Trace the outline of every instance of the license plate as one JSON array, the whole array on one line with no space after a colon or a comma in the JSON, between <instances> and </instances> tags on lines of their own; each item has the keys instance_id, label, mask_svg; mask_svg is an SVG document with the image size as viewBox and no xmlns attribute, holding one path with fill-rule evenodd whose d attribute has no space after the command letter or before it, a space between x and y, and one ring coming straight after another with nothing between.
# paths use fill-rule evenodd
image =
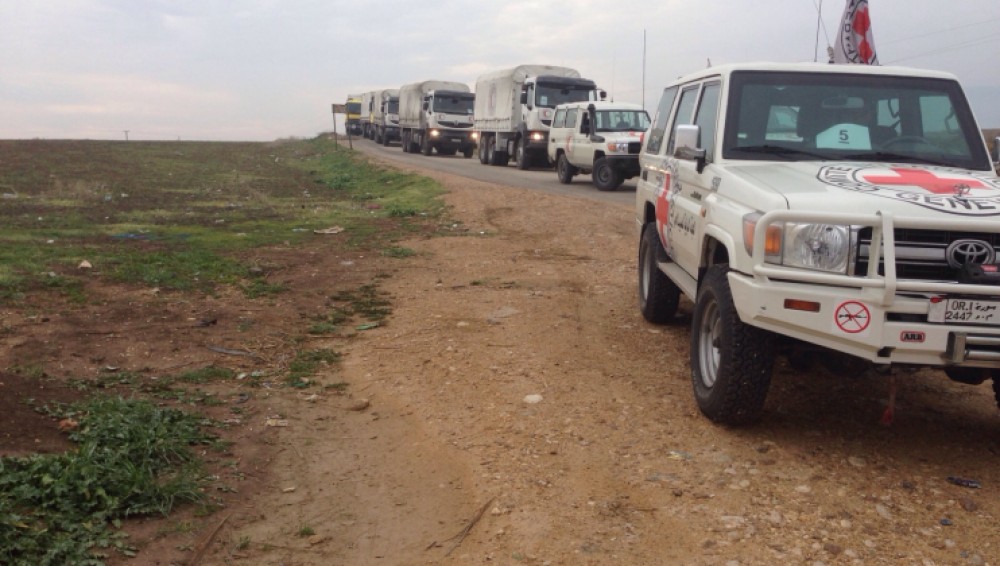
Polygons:
<instances>
[{"instance_id":1,"label":"license plate","mask_svg":"<svg viewBox=\"0 0 1000 566\"><path fill-rule=\"evenodd\" d=\"M1000 325L1000 301L950 298L943 301L931 304L928 313L928 322L955 324Z\"/></svg>"}]
</instances>

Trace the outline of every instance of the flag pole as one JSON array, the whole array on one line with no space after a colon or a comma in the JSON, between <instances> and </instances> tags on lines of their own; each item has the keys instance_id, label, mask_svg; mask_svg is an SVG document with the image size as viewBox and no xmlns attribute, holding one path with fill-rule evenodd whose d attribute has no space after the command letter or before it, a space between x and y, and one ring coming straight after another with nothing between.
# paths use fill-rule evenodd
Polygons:
<instances>
[{"instance_id":1,"label":"flag pole","mask_svg":"<svg viewBox=\"0 0 1000 566\"><path fill-rule=\"evenodd\" d=\"M814 62L818 62L818 49L820 29L821 24L822 20L822 0L819 0L818 8L817 21L815 36Z\"/></svg>"}]
</instances>

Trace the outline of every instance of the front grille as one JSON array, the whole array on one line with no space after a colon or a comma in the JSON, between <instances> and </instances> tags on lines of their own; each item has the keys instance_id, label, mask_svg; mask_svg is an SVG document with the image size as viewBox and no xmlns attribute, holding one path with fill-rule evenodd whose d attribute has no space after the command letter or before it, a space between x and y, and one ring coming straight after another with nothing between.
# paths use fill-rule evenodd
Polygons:
<instances>
[{"instance_id":1,"label":"front grille","mask_svg":"<svg viewBox=\"0 0 1000 566\"><path fill-rule=\"evenodd\" d=\"M987 233L909 229L895 229L896 274L899 279L958 282L959 272L949 265L946 256L947 247L954 241L965 239L979 240L989 243L996 251L1000 246L1000 233ZM857 240L855 268L854 273L861 276L868 272L872 227L866 227L859 230ZM880 257L878 273L884 276L884 262Z\"/></svg>"},{"instance_id":2,"label":"front grille","mask_svg":"<svg viewBox=\"0 0 1000 566\"><path fill-rule=\"evenodd\" d=\"M471 128L472 124L467 122L445 121L439 121L438 124L443 127L462 128Z\"/></svg>"},{"instance_id":3,"label":"front grille","mask_svg":"<svg viewBox=\"0 0 1000 566\"><path fill-rule=\"evenodd\" d=\"M639 154L641 147L641 142L630 142L628 146L628 154Z\"/></svg>"}]
</instances>

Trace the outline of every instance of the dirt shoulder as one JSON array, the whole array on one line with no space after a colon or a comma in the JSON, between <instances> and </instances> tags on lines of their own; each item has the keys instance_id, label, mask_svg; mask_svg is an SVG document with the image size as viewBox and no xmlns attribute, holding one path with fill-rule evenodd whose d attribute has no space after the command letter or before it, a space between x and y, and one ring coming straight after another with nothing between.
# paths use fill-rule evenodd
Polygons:
<instances>
[{"instance_id":1,"label":"dirt shoulder","mask_svg":"<svg viewBox=\"0 0 1000 566\"><path fill-rule=\"evenodd\" d=\"M635 238L630 209L491 185L430 172L447 188L451 214L469 229L454 235L404 242L418 254L392 263L381 287L392 294L395 311L388 324L365 334L350 350L342 368L351 396L309 402L277 398L275 409L288 415L289 426L278 431L270 484L233 511L204 562L222 564L448 564L452 563L597 564L949 563L997 564L1000 554L995 527L1000 516L1000 422L989 386L958 386L934 371L902 376L895 425L878 425L887 392L885 378L796 374L782 365L777 372L763 423L745 430L715 427L698 413L690 394L686 317L667 327L648 325L638 315L635 296ZM947 482L948 475L977 479L983 487L971 490ZM303 524L313 527L313 536L295 536ZM361 398L371 405L356 411Z\"/></svg>"}]
</instances>

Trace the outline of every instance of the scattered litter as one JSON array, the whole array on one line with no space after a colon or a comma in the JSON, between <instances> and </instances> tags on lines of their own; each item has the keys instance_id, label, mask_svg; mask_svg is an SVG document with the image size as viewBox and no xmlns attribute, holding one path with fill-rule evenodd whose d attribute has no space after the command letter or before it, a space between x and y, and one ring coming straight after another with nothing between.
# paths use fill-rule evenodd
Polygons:
<instances>
[{"instance_id":1,"label":"scattered litter","mask_svg":"<svg viewBox=\"0 0 1000 566\"><path fill-rule=\"evenodd\" d=\"M3 199L17 199L18 195L14 193L3 193L2 196Z\"/></svg>"},{"instance_id":2,"label":"scattered litter","mask_svg":"<svg viewBox=\"0 0 1000 566\"><path fill-rule=\"evenodd\" d=\"M543 399L542 395L538 394L530 394L524 397L524 402L528 404L535 404L540 403Z\"/></svg>"},{"instance_id":3,"label":"scattered litter","mask_svg":"<svg viewBox=\"0 0 1000 566\"><path fill-rule=\"evenodd\" d=\"M343 232L345 228L338 226L322 229L317 229L313 231L316 234L337 234Z\"/></svg>"},{"instance_id":4,"label":"scattered litter","mask_svg":"<svg viewBox=\"0 0 1000 566\"><path fill-rule=\"evenodd\" d=\"M362 330L360 331L376 328L380 325L376 322L371 322L373 323L367 323L356 326L356 330Z\"/></svg>"},{"instance_id":5,"label":"scattered litter","mask_svg":"<svg viewBox=\"0 0 1000 566\"><path fill-rule=\"evenodd\" d=\"M959 486L973 489L977 489L981 488L980 482L976 480L963 478L955 476L948 476L947 481L955 485Z\"/></svg>"},{"instance_id":6,"label":"scattered litter","mask_svg":"<svg viewBox=\"0 0 1000 566\"><path fill-rule=\"evenodd\" d=\"M951 526L954 524L953 523L950 519L946 518L942 518L939 522L942 526Z\"/></svg>"},{"instance_id":7,"label":"scattered litter","mask_svg":"<svg viewBox=\"0 0 1000 566\"><path fill-rule=\"evenodd\" d=\"M283 419L276 417L268 417L265 422L265 425L269 427L287 427L289 423L287 419Z\"/></svg>"},{"instance_id":8,"label":"scattered litter","mask_svg":"<svg viewBox=\"0 0 1000 566\"><path fill-rule=\"evenodd\" d=\"M116 239L129 240L149 240L150 236L148 234L131 232L121 233L112 235L112 238Z\"/></svg>"},{"instance_id":9,"label":"scattered litter","mask_svg":"<svg viewBox=\"0 0 1000 566\"><path fill-rule=\"evenodd\" d=\"M199 319L195 326L202 327L212 326L217 324L217 318L213 318L209 319Z\"/></svg>"},{"instance_id":10,"label":"scattered litter","mask_svg":"<svg viewBox=\"0 0 1000 566\"><path fill-rule=\"evenodd\" d=\"M672 450L668 452L668 458L675 460L690 460L691 456L689 453L681 451Z\"/></svg>"},{"instance_id":11,"label":"scattered litter","mask_svg":"<svg viewBox=\"0 0 1000 566\"><path fill-rule=\"evenodd\" d=\"M301 397L304 401L310 402L314 402L318 400L320 398L319 397L316 393L307 396Z\"/></svg>"},{"instance_id":12,"label":"scattered litter","mask_svg":"<svg viewBox=\"0 0 1000 566\"><path fill-rule=\"evenodd\" d=\"M295 491L297 487L293 486L291 487L287 487L282 489L282 492L285 493L290 493Z\"/></svg>"},{"instance_id":13,"label":"scattered litter","mask_svg":"<svg viewBox=\"0 0 1000 566\"><path fill-rule=\"evenodd\" d=\"M58 426L59 430L65 432L69 432L75 430L79 427L79 422L71 418L65 418L59 421Z\"/></svg>"},{"instance_id":14,"label":"scattered litter","mask_svg":"<svg viewBox=\"0 0 1000 566\"><path fill-rule=\"evenodd\" d=\"M244 350L229 349L219 346L210 345L206 347L212 351L225 354L231 355L253 357L258 357L254 353Z\"/></svg>"},{"instance_id":15,"label":"scattered litter","mask_svg":"<svg viewBox=\"0 0 1000 566\"><path fill-rule=\"evenodd\" d=\"M84 260L78 265L78 269L91 269L93 266L89 261L85 260Z\"/></svg>"},{"instance_id":16,"label":"scattered litter","mask_svg":"<svg viewBox=\"0 0 1000 566\"><path fill-rule=\"evenodd\" d=\"M250 400L251 396L250 394L245 392L240 392L235 402L241 404L246 402Z\"/></svg>"}]
</instances>

